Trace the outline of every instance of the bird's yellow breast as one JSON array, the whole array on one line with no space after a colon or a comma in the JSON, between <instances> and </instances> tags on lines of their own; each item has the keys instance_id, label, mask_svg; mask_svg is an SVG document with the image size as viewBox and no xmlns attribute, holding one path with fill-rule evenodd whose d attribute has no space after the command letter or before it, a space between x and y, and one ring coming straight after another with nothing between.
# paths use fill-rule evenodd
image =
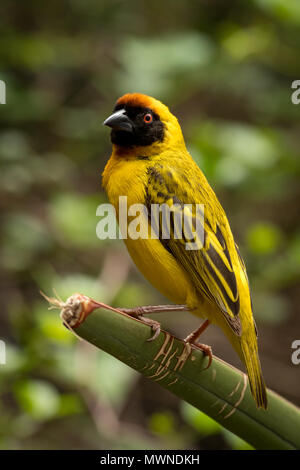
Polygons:
<instances>
[{"instance_id":1,"label":"bird's yellow breast","mask_svg":"<svg viewBox=\"0 0 300 470\"><path fill-rule=\"evenodd\" d=\"M150 239L150 225L147 216L143 215L140 219L141 222L140 233L148 233L149 237L145 239L140 238L136 239L128 238L124 240L129 253L137 267L144 276L155 288L172 301L179 304L185 304L190 297L192 288L186 274L174 258L163 246L159 239ZM127 196L127 209L134 204L145 204L145 185L147 181L147 171L149 162L141 160L127 160L118 158L113 155L107 164L103 174L103 185L110 201L114 206L118 217L119 215L119 196ZM129 225L132 218L133 217L129 217Z\"/></svg>"}]
</instances>

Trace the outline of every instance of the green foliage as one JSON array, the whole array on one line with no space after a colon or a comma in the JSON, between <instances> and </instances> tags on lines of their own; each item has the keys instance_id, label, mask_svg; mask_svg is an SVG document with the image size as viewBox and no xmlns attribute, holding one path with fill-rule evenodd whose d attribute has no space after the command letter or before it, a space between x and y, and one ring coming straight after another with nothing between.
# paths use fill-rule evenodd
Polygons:
<instances>
[{"instance_id":1,"label":"green foliage","mask_svg":"<svg viewBox=\"0 0 300 470\"><path fill-rule=\"evenodd\" d=\"M78 248L93 245L100 245L95 235L95 209L100 201L95 197L80 196L75 194L65 193L67 194L62 194L56 195L49 209L52 225L58 237L60 237L62 243L70 244Z\"/></svg>"},{"instance_id":2,"label":"green foliage","mask_svg":"<svg viewBox=\"0 0 300 470\"><path fill-rule=\"evenodd\" d=\"M214 49L213 44L209 41L207 37L198 33L186 33L182 34L163 35L159 38L148 39L128 38L122 45L119 58L123 68L122 73L116 74L117 85L116 87L119 94L123 94L129 91L136 91L145 93L154 96L160 96L167 99L176 95L176 90L181 82L182 86L193 85L196 75L199 76L201 69L211 61Z\"/></svg>"},{"instance_id":3,"label":"green foliage","mask_svg":"<svg viewBox=\"0 0 300 470\"><path fill-rule=\"evenodd\" d=\"M27 380L16 383L15 388L15 395L19 403L22 410L27 413L35 419L40 420L48 419L54 416L58 411L59 407L60 397L55 388L48 383L38 380Z\"/></svg>"},{"instance_id":4,"label":"green foliage","mask_svg":"<svg viewBox=\"0 0 300 470\"><path fill-rule=\"evenodd\" d=\"M257 223L248 229L247 240L249 248L253 253L259 256L268 255L273 253L278 250L282 238L280 230L274 225L266 223Z\"/></svg>"},{"instance_id":5,"label":"green foliage","mask_svg":"<svg viewBox=\"0 0 300 470\"><path fill-rule=\"evenodd\" d=\"M236 435L224 428L217 422L202 412L198 409L192 406L186 402L182 402L182 414L186 422L190 424L195 430L198 433L202 436L209 436L217 434L222 434L225 439L229 444L232 449L237 450L249 450L254 448Z\"/></svg>"},{"instance_id":6,"label":"green foliage","mask_svg":"<svg viewBox=\"0 0 300 470\"><path fill-rule=\"evenodd\" d=\"M175 427L174 419L174 415L169 412L157 412L152 414L149 421L149 427L152 432L159 435L167 435L165 436L171 435L174 433Z\"/></svg>"}]
</instances>

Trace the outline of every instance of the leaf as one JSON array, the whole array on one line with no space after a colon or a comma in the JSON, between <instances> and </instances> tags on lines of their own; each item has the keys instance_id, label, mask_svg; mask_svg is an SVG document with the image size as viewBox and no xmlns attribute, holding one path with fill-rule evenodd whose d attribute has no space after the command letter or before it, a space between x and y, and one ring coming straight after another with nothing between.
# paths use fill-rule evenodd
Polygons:
<instances>
[{"instance_id":1,"label":"leaf","mask_svg":"<svg viewBox=\"0 0 300 470\"><path fill-rule=\"evenodd\" d=\"M220 433L222 429L222 426L214 420L196 408L185 402L182 402L181 411L183 416L187 423L188 423L198 432L204 436L206 436Z\"/></svg>"},{"instance_id":2,"label":"leaf","mask_svg":"<svg viewBox=\"0 0 300 470\"><path fill-rule=\"evenodd\" d=\"M147 341L152 334L151 328L137 320L119 313L102 309L93 311L76 330L76 334L125 363L192 405L229 430L258 449L293 449L300 448L300 437L298 432L300 424L300 410L289 402L269 390L268 395L269 404L268 411L257 409L245 378L244 374L215 357L210 368L206 370L207 360L200 351L194 350L184 364L179 362L185 349L184 343L163 330L154 342Z\"/></svg>"}]
</instances>

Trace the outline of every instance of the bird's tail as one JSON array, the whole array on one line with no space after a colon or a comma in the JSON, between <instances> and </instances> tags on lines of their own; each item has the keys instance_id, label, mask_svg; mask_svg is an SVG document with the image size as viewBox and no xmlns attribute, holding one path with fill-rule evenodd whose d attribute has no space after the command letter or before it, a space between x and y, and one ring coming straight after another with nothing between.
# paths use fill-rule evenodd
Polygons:
<instances>
[{"instance_id":1,"label":"bird's tail","mask_svg":"<svg viewBox=\"0 0 300 470\"><path fill-rule=\"evenodd\" d=\"M257 346L256 337L254 345L249 344L249 338L241 338L241 348L244 361L247 370L251 392L254 398L256 403L259 408L267 409L267 396L265 384L262 373L261 365L259 359Z\"/></svg>"}]
</instances>

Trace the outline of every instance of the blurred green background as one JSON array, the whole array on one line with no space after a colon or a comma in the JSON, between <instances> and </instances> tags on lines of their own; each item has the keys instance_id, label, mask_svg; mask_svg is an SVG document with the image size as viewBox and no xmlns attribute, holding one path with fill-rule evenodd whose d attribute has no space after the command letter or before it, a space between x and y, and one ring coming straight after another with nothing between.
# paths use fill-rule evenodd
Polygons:
<instances>
[{"instance_id":1,"label":"blurred green background","mask_svg":"<svg viewBox=\"0 0 300 470\"><path fill-rule=\"evenodd\" d=\"M62 326L57 311L49 311L38 290L51 295L54 287L62 298L78 291L115 306L132 306L167 302L137 272L120 240L102 241L96 238L96 207L107 199L101 188L101 173L110 154L109 130L100 125L112 109L117 98L125 92L144 92L164 101L179 118L191 153L205 173L225 208L248 269L259 332L261 358L267 385L298 405L300 401L299 367L291 363L291 344L300 332L299 297L300 262L299 185L300 161L300 107L291 103L292 81L300 78L300 0L204 0L176 1L66 0L14 2L2 0L0 10L0 78L7 83L7 105L0 105L0 134L1 276L0 291L1 301L0 338L6 342L7 365L0 365L0 448L5 449L106 449L173 449L243 449L249 446L202 414L109 356L78 340ZM202 338L224 360L241 367L237 357L220 330L211 326ZM162 326L181 338L198 325L197 318L186 313L162 316Z\"/></svg>"}]
</instances>

